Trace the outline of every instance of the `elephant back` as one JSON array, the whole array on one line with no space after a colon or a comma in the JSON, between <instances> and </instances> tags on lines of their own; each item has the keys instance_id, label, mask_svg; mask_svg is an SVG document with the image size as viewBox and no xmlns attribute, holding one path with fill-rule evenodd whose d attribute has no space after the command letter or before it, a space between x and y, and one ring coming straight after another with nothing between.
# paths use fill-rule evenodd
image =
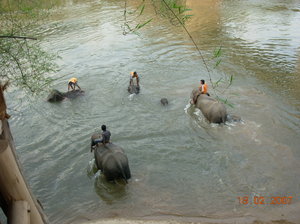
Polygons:
<instances>
[{"instance_id":1,"label":"elephant back","mask_svg":"<svg viewBox=\"0 0 300 224\"><path fill-rule=\"evenodd\" d=\"M140 91L140 87L136 85L129 85L127 90L129 90L127 91L131 94L138 94Z\"/></svg>"},{"instance_id":2,"label":"elephant back","mask_svg":"<svg viewBox=\"0 0 300 224\"><path fill-rule=\"evenodd\" d=\"M200 109L202 113L209 122L214 123L224 123L226 122L227 112L225 105L221 102L205 94L202 94L198 96L196 104L196 107Z\"/></svg>"},{"instance_id":3,"label":"elephant back","mask_svg":"<svg viewBox=\"0 0 300 224\"><path fill-rule=\"evenodd\" d=\"M81 90L72 90L74 91L69 91L65 93L64 94L65 97L71 99L73 99L84 94L85 93Z\"/></svg>"},{"instance_id":4,"label":"elephant back","mask_svg":"<svg viewBox=\"0 0 300 224\"><path fill-rule=\"evenodd\" d=\"M129 169L127 156L124 153L118 152L117 153L109 154L106 159L103 160L103 165L102 163L103 169L103 173L108 180L123 179L126 181L131 177L130 171Z\"/></svg>"},{"instance_id":5,"label":"elephant back","mask_svg":"<svg viewBox=\"0 0 300 224\"><path fill-rule=\"evenodd\" d=\"M109 143L104 146L103 144L98 144L94 152L95 160L97 168L101 170L106 178L108 180L121 179L125 179L126 182L130 177L131 179L131 175L128 163L128 159L123 149L120 147L112 143Z\"/></svg>"}]
</instances>

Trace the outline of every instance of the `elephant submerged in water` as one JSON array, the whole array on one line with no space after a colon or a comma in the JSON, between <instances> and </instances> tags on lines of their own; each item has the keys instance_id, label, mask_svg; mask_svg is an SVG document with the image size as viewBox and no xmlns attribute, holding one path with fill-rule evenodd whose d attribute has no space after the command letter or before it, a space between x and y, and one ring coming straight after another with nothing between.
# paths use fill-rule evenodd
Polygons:
<instances>
[{"instance_id":1,"label":"elephant submerged in water","mask_svg":"<svg viewBox=\"0 0 300 224\"><path fill-rule=\"evenodd\" d=\"M48 94L47 101L50 102L59 102L65 99L66 98L72 99L82 95L84 94L84 91L80 90L76 90L65 92L61 92L55 89L54 90L53 89L49 95Z\"/></svg>"},{"instance_id":2,"label":"elephant submerged in water","mask_svg":"<svg viewBox=\"0 0 300 224\"><path fill-rule=\"evenodd\" d=\"M94 152L95 162L97 167L104 175L108 181L112 181L118 179L124 179L127 184L127 180L131 178L131 174L128 162L128 159L123 149L120 147L112 143L102 144L103 143L99 143L95 145ZM94 134L91 139L92 141L91 147L95 144L92 142L96 139L100 138L99 134Z\"/></svg>"},{"instance_id":3,"label":"elephant submerged in water","mask_svg":"<svg viewBox=\"0 0 300 224\"><path fill-rule=\"evenodd\" d=\"M168 104L168 99L166 98L162 98L160 101L163 106L169 105Z\"/></svg>"},{"instance_id":4,"label":"elephant submerged in water","mask_svg":"<svg viewBox=\"0 0 300 224\"><path fill-rule=\"evenodd\" d=\"M140 91L140 86L134 85L132 84L128 86L128 92L131 94L138 94Z\"/></svg>"},{"instance_id":5,"label":"elephant submerged in water","mask_svg":"<svg viewBox=\"0 0 300 224\"><path fill-rule=\"evenodd\" d=\"M199 93L198 89L194 89L191 94L191 97L195 104L195 107L199 108L204 116L209 122L214 123L225 123L227 119L227 112L226 108L223 103L205 94L199 94Z\"/></svg>"}]
</instances>

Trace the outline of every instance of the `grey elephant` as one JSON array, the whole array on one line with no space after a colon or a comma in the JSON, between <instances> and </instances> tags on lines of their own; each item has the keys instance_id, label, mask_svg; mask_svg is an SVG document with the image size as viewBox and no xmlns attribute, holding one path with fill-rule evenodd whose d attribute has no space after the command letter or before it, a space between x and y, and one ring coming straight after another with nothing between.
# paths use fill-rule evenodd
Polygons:
<instances>
[{"instance_id":1,"label":"grey elephant","mask_svg":"<svg viewBox=\"0 0 300 224\"><path fill-rule=\"evenodd\" d=\"M60 102L66 98L72 99L82 95L84 94L84 91L80 90L76 90L65 92L61 92L55 89L54 90L53 89L49 95L48 94L47 101L50 102Z\"/></svg>"},{"instance_id":2,"label":"grey elephant","mask_svg":"<svg viewBox=\"0 0 300 224\"><path fill-rule=\"evenodd\" d=\"M194 89L191 94L191 99L194 100L195 106L195 107L199 108L206 119L211 123L225 123L227 118L227 111L225 105L221 102L217 100L212 97L205 94L200 94L198 89Z\"/></svg>"},{"instance_id":3,"label":"grey elephant","mask_svg":"<svg viewBox=\"0 0 300 224\"><path fill-rule=\"evenodd\" d=\"M127 184L127 180L131 178L131 174L129 166L128 159L123 149L120 147L112 143L103 144L101 143L97 143L94 148L93 147L94 151L95 162L98 169L104 174L105 178L109 181L113 181L117 179L124 179ZM94 144L94 140L102 137L98 134L94 134L91 138L91 146L92 148Z\"/></svg>"},{"instance_id":4,"label":"grey elephant","mask_svg":"<svg viewBox=\"0 0 300 224\"><path fill-rule=\"evenodd\" d=\"M128 86L128 92L131 94L135 94L133 93L138 94L140 91L140 86L139 86L132 84Z\"/></svg>"}]
</instances>

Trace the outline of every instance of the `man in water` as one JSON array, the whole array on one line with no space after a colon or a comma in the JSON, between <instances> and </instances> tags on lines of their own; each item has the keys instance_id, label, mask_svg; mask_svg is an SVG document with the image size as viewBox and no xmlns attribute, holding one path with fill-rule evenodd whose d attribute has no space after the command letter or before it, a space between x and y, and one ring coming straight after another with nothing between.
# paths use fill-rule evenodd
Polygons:
<instances>
[{"instance_id":1,"label":"man in water","mask_svg":"<svg viewBox=\"0 0 300 224\"><path fill-rule=\"evenodd\" d=\"M73 92L74 91L76 86L80 89L78 90L81 90L80 85L79 87L77 78L74 78L74 77L70 79L68 83L68 92L71 88Z\"/></svg>"},{"instance_id":2,"label":"man in water","mask_svg":"<svg viewBox=\"0 0 300 224\"><path fill-rule=\"evenodd\" d=\"M133 78L136 78L137 85L139 88L139 77L136 71L132 72L130 74L130 81L129 86L133 85Z\"/></svg>"},{"instance_id":3,"label":"man in water","mask_svg":"<svg viewBox=\"0 0 300 224\"><path fill-rule=\"evenodd\" d=\"M92 142L92 148L96 148L95 147L98 143L102 143L104 145L110 142L110 138L111 134L110 131L107 130L106 125L102 125L101 127L102 131L101 136L103 137L99 139L94 139Z\"/></svg>"}]
</instances>

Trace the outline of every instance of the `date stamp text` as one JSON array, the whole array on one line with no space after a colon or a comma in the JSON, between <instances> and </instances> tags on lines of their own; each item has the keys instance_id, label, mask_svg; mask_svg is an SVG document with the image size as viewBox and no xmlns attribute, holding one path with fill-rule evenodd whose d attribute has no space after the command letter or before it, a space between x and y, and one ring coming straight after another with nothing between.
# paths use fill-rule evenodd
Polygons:
<instances>
[{"instance_id":1,"label":"date stamp text","mask_svg":"<svg viewBox=\"0 0 300 224\"><path fill-rule=\"evenodd\" d=\"M242 197L237 197L239 204L244 205L287 205L292 203L293 196L288 196L278 197L280 196L274 197L255 196L254 197L244 196Z\"/></svg>"}]
</instances>

